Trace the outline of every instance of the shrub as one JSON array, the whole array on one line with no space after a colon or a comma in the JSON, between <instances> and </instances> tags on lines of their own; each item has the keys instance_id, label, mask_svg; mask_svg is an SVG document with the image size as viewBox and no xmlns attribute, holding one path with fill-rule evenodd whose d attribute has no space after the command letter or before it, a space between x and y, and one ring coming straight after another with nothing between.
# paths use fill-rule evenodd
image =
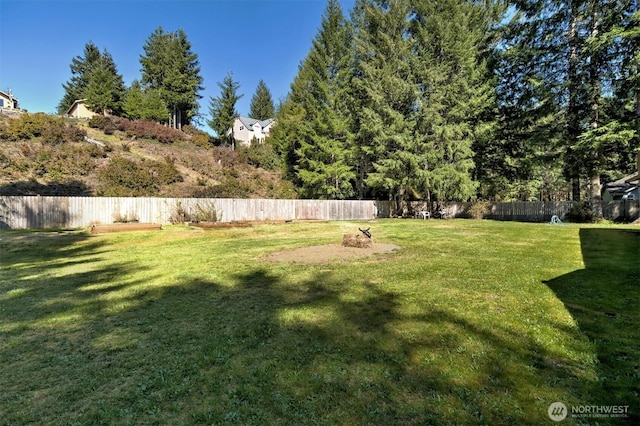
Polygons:
<instances>
[{"instance_id":1,"label":"shrub","mask_svg":"<svg viewBox=\"0 0 640 426\"><path fill-rule=\"evenodd\" d=\"M147 168L143 167L139 163L120 157L115 157L105 166L98 171L98 177L101 183L100 195L109 196L138 196L154 194L158 192L158 188L155 183L152 175Z\"/></svg>"},{"instance_id":2,"label":"shrub","mask_svg":"<svg viewBox=\"0 0 640 426\"><path fill-rule=\"evenodd\" d=\"M263 168L267 170L279 170L281 167L281 160L270 143L253 143L248 147L244 146L240 148L241 158L249 164L253 166Z\"/></svg>"},{"instance_id":3,"label":"shrub","mask_svg":"<svg viewBox=\"0 0 640 426\"><path fill-rule=\"evenodd\" d=\"M192 125L187 125L182 128L184 133L190 136L189 141L195 145L204 148L210 148L213 146L212 137L207 133L203 131L198 129Z\"/></svg>"},{"instance_id":4,"label":"shrub","mask_svg":"<svg viewBox=\"0 0 640 426\"><path fill-rule=\"evenodd\" d=\"M140 196L157 194L160 190L160 186L182 181L182 177L171 160L168 159L162 162L145 160L139 162L120 157L115 157L111 159L110 163L99 170L98 176L101 186L99 193L104 196Z\"/></svg>"},{"instance_id":5,"label":"shrub","mask_svg":"<svg viewBox=\"0 0 640 426\"><path fill-rule=\"evenodd\" d=\"M131 121L127 121L125 131L127 136L130 137L152 139L156 140L161 143L169 144L185 138L185 136L181 131L167 127L155 122L141 120Z\"/></svg>"},{"instance_id":6,"label":"shrub","mask_svg":"<svg viewBox=\"0 0 640 426\"><path fill-rule=\"evenodd\" d=\"M0 138L13 141L22 140L26 140L38 137L42 137L43 142L48 144L55 145L66 142L70 142L81 141L87 133L83 130L73 125L68 124L60 117L52 116L42 113L34 114L22 114L18 118L9 120L0 127Z\"/></svg>"},{"instance_id":7,"label":"shrub","mask_svg":"<svg viewBox=\"0 0 640 426\"><path fill-rule=\"evenodd\" d=\"M200 222L216 222L222 218L222 214L217 209L214 203L210 201L204 201L202 205L200 203L196 204L195 212L192 216L192 220Z\"/></svg>"},{"instance_id":8,"label":"shrub","mask_svg":"<svg viewBox=\"0 0 640 426\"><path fill-rule=\"evenodd\" d=\"M169 219L170 223L177 224L186 222L191 221L191 216L182 205L182 203L178 200L172 208Z\"/></svg>"},{"instance_id":9,"label":"shrub","mask_svg":"<svg viewBox=\"0 0 640 426\"><path fill-rule=\"evenodd\" d=\"M55 145L72 142L79 142L83 140L86 135L86 131L75 126L65 124L61 122L59 123L51 122L43 129L42 136L42 141L44 144Z\"/></svg>"},{"instance_id":10,"label":"shrub","mask_svg":"<svg viewBox=\"0 0 640 426\"><path fill-rule=\"evenodd\" d=\"M117 130L124 131L130 121L125 118L112 116L95 115L90 118L88 123L89 127L99 129L103 131L104 133L109 135L114 133Z\"/></svg>"},{"instance_id":11,"label":"shrub","mask_svg":"<svg viewBox=\"0 0 640 426\"><path fill-rule=\"evenodd\" d=\"M491 204L487 201L476 201L468 208L468 212L471 218L476 219L482 219L490 212L490 208Z\"/></svg>"},{"instance_id":12,"label":"shrub","mask_svg":"<svg viewBox=\"0 0 640 426\"><path fill-rule=\"evenodd\" d=\"M165 157L165 162L153 162L150 166L150 170L152 171L152 175L157 179L158 183L163 184L169 184L183 181L182 176L176 168L174 159L170 157Z\"/></svg>"},{"instance_id":13,"label":"shrub","mask_svg":"<svg viewBox=\"0 0 640 426\"><path fill-rule=\"evenodd\" d=\"M589 203L587 202L574 202L565 216L565 220L569 222L580 223L593 223L596 221L596 217Z\"/></svg>"}]
</instances>

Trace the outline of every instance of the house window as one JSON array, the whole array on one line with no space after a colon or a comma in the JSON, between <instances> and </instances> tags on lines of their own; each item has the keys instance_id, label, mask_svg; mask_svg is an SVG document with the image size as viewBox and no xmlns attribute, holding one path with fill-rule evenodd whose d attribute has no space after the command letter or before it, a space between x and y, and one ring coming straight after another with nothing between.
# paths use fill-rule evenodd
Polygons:
<instances>
[{"instance_id":1,"label":"house window","mask_svg":"<svg viewBox=\"0 0 640 426\"><path fill-rule=\"evenodd\" d=\"M240 126L239 130L241 131L244 130L244 126Z\"/></svg>"},{"instance_id":2,"label":"house window","mask_svg":"<svg viewBox=\"0 0 640 426\"><path fill-rule=\"evenodd\" d=\"M0 98L0 108L4 108L4 99Z\"/></svg>"}]
</instances>

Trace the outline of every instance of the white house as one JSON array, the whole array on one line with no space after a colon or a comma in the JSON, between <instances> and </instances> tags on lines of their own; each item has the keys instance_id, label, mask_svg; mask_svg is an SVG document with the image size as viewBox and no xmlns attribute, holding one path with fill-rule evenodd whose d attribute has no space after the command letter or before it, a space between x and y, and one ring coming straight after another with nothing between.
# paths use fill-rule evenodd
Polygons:
<instances>
[{"instance_id":1,"label":"white house","mask_svg":"<svg viewBox=\"0 0 640 426\"><path fill-rule=\"evenodd\" d=\"M227 135L232 134L233 137L240 145L249 146L254 139L259 142L263 142L266 137L268 137L271 129L275 123L275 119L257 120L249 117L239 116L234 120L233 128L228 130Z\"/></svg>"},{"instance_id":2,"label":"white house","mask_svg":"<svg viewBox=\"0 0 640 426\"><path fill-rule=\"evenodd\" d=\"M14 98L12 93L10 89L7 93L0 91L0 109L6 109L15 110L19 109L18 104L18 99Z\"/></svg>"}]
</instances>

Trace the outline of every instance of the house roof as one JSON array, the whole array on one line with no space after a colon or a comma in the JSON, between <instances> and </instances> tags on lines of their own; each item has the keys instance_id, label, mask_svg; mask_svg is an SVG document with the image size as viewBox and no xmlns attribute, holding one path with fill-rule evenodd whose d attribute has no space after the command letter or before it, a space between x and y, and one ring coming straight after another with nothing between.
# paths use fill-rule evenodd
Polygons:
<instances>
[{"instance_id":1,"label":"house roof","mask_svg":"<svg viewBox=\"0 0 640 426\"><path fill-rule=\"evenodd\" d=\"M611 194L626 194L633 191L637 189L640 182L638 182L639 173L637 171L636 173L626 176L613 182L608 183L604 185L604 189L608 191Z\"/></svg>"},{"instance_id":2,"label":"house roof","mask_svg":"<svg viewBox=\"0 0 640 426\"><path fill-rule=\"evenodd\" d=\"M274 121L274 119L258 120L249 117L243 116L238 116L238 118L246 128L251 128L255 125L253 124L259 123L262 128L266 127Z\"/></svg>"},{"instance_id":3,"label":"house roof","mask_svg":"<svg viewBox=\"0 0 640 426\"><path fill-rule=\"evenodd\" d=\"M12 94L8 94L2 91L0 91L0 95L8 99L12 99L13 101L17 103L18 101L18 99L14 96Z\"/></svg>"},{"instance_id":4,"label":"house roof","mask_svg":"<svg viewBox=\"0 0 640 426\"><path fill-rule=\"evenodd\" d=\"M66 114L70 114L74 108L75 107L79 104L83 104L86 100L87 99L80 99L75 101L74 101L72 105L69 108L66 113Z\"/></svg>"}]
</instances>

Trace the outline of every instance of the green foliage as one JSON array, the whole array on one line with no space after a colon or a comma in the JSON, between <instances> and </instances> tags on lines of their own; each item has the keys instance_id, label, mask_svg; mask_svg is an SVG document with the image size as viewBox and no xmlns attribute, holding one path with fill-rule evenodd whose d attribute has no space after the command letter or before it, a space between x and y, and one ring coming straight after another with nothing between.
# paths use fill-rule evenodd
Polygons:
<instances>
[{"instance_id":1,"label":"green foliage","mask_svg":"<svg viewBox=\"0 0 640 426\"><path fill-rule=\"evenodd\" d=\"M199 94L203 88L198 55L191 51L191 44L183 30L167 33L159 26L148 38L143 48L145 53L139 58L142 66L142 78L141 83L146 87L155 91L168 108L171 128L179 128L190 123L193 117L197 115Z\"/></svg>"},{"instance_id":2,"label":"green foliage","mask_svg":"<svg viewBox=\"0 0 640 426\"><path fill-rule=\"evenodd\" d=\"M350 85L352 66L351 27L343 15L339 2L333 0L328 2L318 33L314 39L312 48L303 62L293 83L289 103L300 105L294 110L294 105L287 105L283 112L293 111L298 116L298 111L304 111L304 117L287 130L276 132L273 137L282 139L283 133L294 133L290 136L296 142L288 148L295 162L291 167L304 198L339 199L349 198L355 194L353 184L356 177L353 166L350 162L352 153L347 91ZM281 124L278 119L276 128ZM288 120L283 120L285 126Z\"/></svg>"},{"instance_id":3,"label":"green foliage","mask_svg":"<svg viewBox=\"0 0 640 426\"><path fill-rule=\"evenodd\" d=\"M133 120L139 119L151 121L155 121L165 123L169 121L169 114L166 103L162 98L158 89L146 88L145 90L136 79L128 90L125 98L124 111L126 117Z\"/></svg>"},{"instance_id":4,"label":"green foliage","mask_svg":"<svg viewBox=\"0 0 640 426\"><path fill-rule=\"evenodd\" d=\"M186 222L216 222L222 219L222 212L217 209L214 202L208 200L204 200L196 204L194 210L190 211L184 208L179 200L172 208L170 219L171 224L178 224Z\"/></svg>"},{"instance_id":5,"label":"green foliage","mask_svg":"<svg viewBox=\"0 0 640 426\"><path fill-rule=\"evenodd\" d=\"M490 213L490 209L491 203L485 200L479 200L481 201L476 201L472 203L467 212L472 219L482 219Z\"/></svg>"},{"instance_id":6,"label":"green foliage","mask_svg":"<svg viewBox=\"0 0 640 426\"><path fill-rule=\"evenodd\" d=\"M0 139L12 141L27 140L34 138L38 138L44 143L50 145L56 145L69 142L75 142L82 141L87 132L73 125L68 124L60 117L52 116L42 113L31 114L25 113L14 119L10 119L0 126Z\"/></svg>"},{"instance_id":7,"label":"green foliage","mask_svg":"<svg viewBox=\"0 0 640 426\"><path fill-rule=\"evenodd\" d=\"M43 114L21 114L12 119L0 114L0 191L7 195L119 195L185 197L213 196L279 198L297 198L295 188L279 176L280 158L269 144L260 144L236 150L212 146L208 134L192 126L184 126L185 133L155 123L129 120L121 117L96 115L88 121L80 120L80 125L69 124L79 121ZM108 166L115 152L121 153L127 163L121 164L116 159L113 167ZM87 129L92 138L102 142L104 146L83 141ZM112 136L102 138L96 130L100 130ZM184 178L177 170L189 170ZM87 123L90 129L79 127ZM120 174L124 182L116 181Z\"/></svg>"},{"instance_id":8,"label":"green foliage","mask_svg":"<svg viewBox=\"0 0 640 426\"><path fill-rule=\"evenodd\" d=\"M280 158L275 151L272 145L267 142L261 143L253 143L249 146L243 146L238 149L244 161L253 166L274 171L281 170L282 166Z\"/></svg>"},{"instance_id":9,"label":"green foliage","mask_svg":"<svg viewBox=\"0 0 640 426\"><path fill-rule=\"evenodd\" d=\"M227 136L227 131L233 127L234 120L238 115L236 108L236 102L244 95L238 95L237 91L241 85L233 80L233 76L230 71L225 77L222 82L217 83L222 92L218 98L210 97L209 113L211 118L207 123L221 141L225 141L225 144L234 145L233 132Z\"/></svg>"},{"instance_id":10,"label":"green foliage","mask_svg":"<svg viewBox=\"0 0 640 426\"><path fill-rule=\"evenodd\" d=\"M629 167L623 162L640 142L630 131L638 130L638 115L633 113L637 106L637 65L632 58L637 54L637 44L632 41L633 16L637 9L633 2L615 1L610 3L583 1L538 2L526 0L515 5L510 23L503 28L500 49L496 51L497 64L496 71L500 100L501 124L494 148L504 152L503 158L512 158L522 166L512 172L503 167L502 175L512 182L516 180L507 175L523 172L517 179L536 179L542 182L549 169L562 165L565 174L554 179L554 191L543 188L543 199L549 192L563 193L564 187L569 183L574 201L579 201L586 191L585 179L590 182L590 191L594 197L599 198L600 179L610 177L612 170Z\"/></svg>"},{"instance_id":11,"label":"green foliage","mask_svg":"<svg viewBox=\"0 0 640 426\"><path fill-rule=\"evenodd\" d=\"M571 207L568 211L565 216L565 220L569 222L576 223L596 223L597 218L589 202L587 201L580 202L574 202Z\"/></svg>"},{"instance_id":12,"label":"green foliage","mask_svg":"<svg viewBox=\"0 0 640 426\"><path fill-rule=\"evenodd\" d=\"M251 100L250 107L249 116L257 120L263 120L275 118L275 108L271 94L265 82L261 79L258 84L256 91Z\"/></svg>"},{"instance_id":13,"label":"green foliage","mask_svg":"<svg viewBox=\"0 0 640 426\"><path fill-rule=\"evenodd\" d=\"M193 144L199 147L206 148L211 148L213 145L211 136L207 133L191 125L183 126L183 132L190 136L189 141Z\"/></svg>"},{"instance_id":14,"label":"green foliage","mask_svg":"<svg viewBox=\"0 0 640 426\"><path fill-rule=\"evenodd\" d=\"M289 179L294 180L296 175L296 170L297 158L296 151L300 144L300 140L299 127L305 116L305 111L303 106L288 97L280 107L276 118L277 124L273 129L266 143L270 143L274 148L275 152L279 155L282 160L283 165L283 174Z\"/></svg>"},{"instance_id":15,"label":"green foliage","mask_svg":"<svg viewBox=\"0 0 640 426\"><path fill-rule=\"evenodd\" d=\"M58 106L58 114L65 114L76 100L84 99L85 95L85 90L89 84L91 72L100 61L102 57L98 47L92 42L85 44L83 55L74 57L70 66L72 76L68 82L63 85L65 93Z\"/></svg>"},{"instance_id":16,"label":"green foliage","mask_svg":"<svg viewBox=\"0 0 640 426\"><path fill-rule=\"evenodd\" d=\"M125 93L124 82L122 76L117 72L117 68L110 54L105 50L101 57L93 66L89 73L87 85L83 92L83 97L88 108L94 112L105 115L110 114L121 115L123 108L123 100Z\"/></svg>"},{"instance_id":17,"label":"green foliage","mask_svg":"<svg viewBox=\"0 0 640 426\"><path fill-rule=\"evenodd\" d=\"M120 157L113 157L107 165L103 166L98 172L98 176L100 183L99 195L104 196L139 196L152 195L158 193L161 186L177 182L182 181L182 177L175 167L172 160L168 159L162 162L146 160L140 161L135 161Z\"/></svg>"},{"instance_id":18,"label":"green foliage","mask_svg":"<svg viewBox=\"0 0 640 426\"><path fill-rule=\"evenodd\" d=\"M216 222L222 219L222 213L216 207L214 202L207 200L200 202L195 205L195 211L192 216L192 221L203 222Z\"/></svg>"}]
</instances>

